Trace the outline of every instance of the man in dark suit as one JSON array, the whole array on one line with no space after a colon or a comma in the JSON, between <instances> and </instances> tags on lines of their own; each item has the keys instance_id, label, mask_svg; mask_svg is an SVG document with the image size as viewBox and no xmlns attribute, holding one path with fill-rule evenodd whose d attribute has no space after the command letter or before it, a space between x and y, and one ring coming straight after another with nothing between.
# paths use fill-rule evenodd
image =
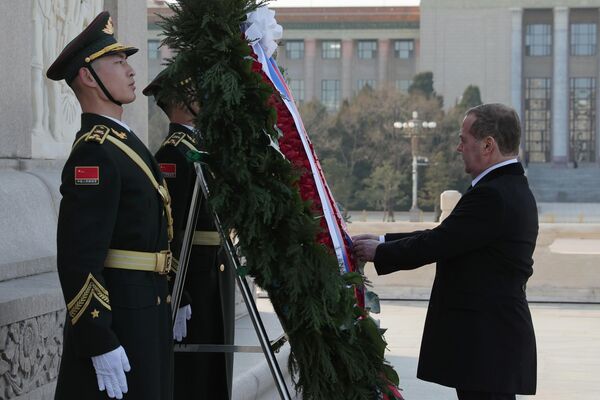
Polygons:
<instances>
[{"instance_id":1,"label":"man in dark suit","mask_svg":"<svg viewBox=\"0 0 600 400\"><path fill-rule=\"evenodd\" d=\"M451 214L437 228L409 233L387 234L381 238L374 235L359 235L354 237L354 252L361 260L374 261L378 275L416 268L437 261L436 271L422 341L417 376L421 379L456 388L459 400L515 400L515 394L534 394L536 389L536 347L534 331L525 291L527 279L532 275L532 257L538 232L537 208L522 167L517 158L520 140L520 122L515 110L500 104L485 104L468 110L463 122L457 151L462 154L466 172L473 178L472 186L461 199Z\"/></svg>"},{"instance_id":2,"label":"man in dark suit","mask_svg":"<svg viewBox=\"0 0 600 400\"><path fill-rule=\"evenodd\" d=\"M200 194L199 214L195 228L184 288L184 293L174 328L174 338L186 344L233 344L235 319L234 302L234 276L222 253L221 242L205 198ZM170 121L169 130L164 141L155 156L167 181L172 195L174 227L173 253L178 258L180 252L196 176L194 165L186 156L188 152L199 148L200 138L194 127L198 108L193 104L184 104L170 97L168 89L186 82L173 83L164 69L142 92L147 96L153 96ZM233 353L175 353L175 400L211 399L218 400L229 400L231 396Z\"/></svg>"},{"instance_id":3,"label":"man in dark suit","mask_svg":"<svg viewBox=\"0 0 600 400\"><path fill-rule=\"evenodd\" d=\"M173 358L171 309L167 278L170 267L169 241L172 235L172 223L169 194L158 166L149 150L121 119L124 105L135 100L135 72L126 59L138 49L118 43L115 38L112 20L107 12L101 12L87 28L67 45L47 72L47 78L58 81L64 79L73 90L82 108L81 125L62 173L61 200L58 222L57 243L57 268L67 309L62 357L55 395L56 400L84 399L89 400L121 399L124 395L131 400L172 400L172 378Z\"/></svg>"}]
</instances>

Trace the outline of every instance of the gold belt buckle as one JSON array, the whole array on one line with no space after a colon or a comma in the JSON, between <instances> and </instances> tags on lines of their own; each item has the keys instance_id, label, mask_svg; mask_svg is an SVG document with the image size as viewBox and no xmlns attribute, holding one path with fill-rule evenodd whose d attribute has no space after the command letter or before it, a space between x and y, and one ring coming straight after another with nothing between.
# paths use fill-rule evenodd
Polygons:
<instances>
[{"instance_id":1,"label":"gold belt buckle","mask_svg":"<svg viewBox=\"0 0 600 400\"><path fill-rule=\"evenodd\" d=\"M155 271L161 275L166 275L171 271L172 267L172 262L173 258L170 250L164 250L157 254L157 263Z\"/></svg>"}]
</instances>

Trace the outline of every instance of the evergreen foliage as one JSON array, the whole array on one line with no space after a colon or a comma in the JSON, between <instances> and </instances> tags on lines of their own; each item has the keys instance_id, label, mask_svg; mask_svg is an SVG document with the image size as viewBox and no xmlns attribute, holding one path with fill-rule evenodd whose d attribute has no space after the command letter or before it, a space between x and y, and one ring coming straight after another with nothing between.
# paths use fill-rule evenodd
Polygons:
<instances>
[{"instance_id":1,"label":"evergreen foliage","mask_svg":"<svg viewBox=\"0 0 600 400\"><path fill-rule=\"evenodd\" d=\"M475 85L469 85L464 91L460 101L459 106L465 110L482 104L482 101L479 87Z\"/></svg>"},{"instance_id":2,"label":"evergreen foliage","mask_svg":"<svg viewBox=\"0 0 600 400\"><path fill-rule=\"evenodd\" d=\"M378 398L380 392L389 393L388 383L398 384L398 378L392 367L384 362L385 343L377 326L364 310L356 306L353 285L363 283L363 277L355 273L340 276L337 260L330 250L315 242L319 227L308 203L302 201L297 189L298 171L269 144L269 136L276 141L278 134L274 127L276 115L270 101L273 91L253 69L250 48L240 29L248 13L262 4L253 0L181 0L172 6L174 14L161 22L165 35L164 43L177 52L179 56L169 61L168 78L175 82L187 81L185 87L175 85L172 95L186 102L197 102L201 109L195 122L203 138L202 148L209 153L206 162L210 170L211 205L220 217L225 229L236 231L239 251L244 256L248 273L261 288L266 289L288 337L291 348L289 365L304 399L350 400Z\"/></svg>"}]
</instances>

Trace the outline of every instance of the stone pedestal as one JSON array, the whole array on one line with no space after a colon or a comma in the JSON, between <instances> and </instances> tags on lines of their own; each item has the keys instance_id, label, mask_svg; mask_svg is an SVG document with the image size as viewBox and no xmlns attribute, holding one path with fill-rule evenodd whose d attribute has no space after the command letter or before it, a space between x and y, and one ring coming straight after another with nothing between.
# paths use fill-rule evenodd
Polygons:
<instances>
[{"instance_id":1,"label":"stone pedestal","mask_svg":"<svg viewBox=\"0 0 600 400\"><path fill-rule=\"evenodd\" d=\"M123 120L133 129L136 134L144 143L148 144L148 102L146 98L142 93L142 89L147 85L148 81L147 26L146 0L104 0L105 8L111 15L116 23L115 30L115 34L120 42L139 48L139 51L130 58L129 62L136 72L135 78L137 87L136 92L137 98L133 103L124 107Z\"/></svg>"},{"instance_id":2,"label":"stone pedestal","mask_svg":"<svg viewBox=\"0 0 600 400\"><path fill-rule=\"evenodd\" d=\"M65 307L56 270L56 233L58 212L61 196L59 191L61 171L79 127L81 110L71 89L63 82L52 82L45 77L47 69L61 51L105 6L111 12L119 41L141 48L131 61L134 66L139 89L147 84L146 4L143 0L101 0L2 0L0 4L0 24L8 35L2 46L4 57L0 62L4 78L0 95L0 184L0 255L0 399L13 400L52 399L61 355ZM125 107L124 119L144 141L147 137L147 102L139 90L138 101Z\"/></svg>"},{"instance_id":3,"label":"stone pedestal","mask_svg":"<svg viewBox=\"0 0 600 400\"><path fill-rule=\"evenodd\" d=\"M461 197L461 193L455 190L445 190L440 196L440 203L441 213L440 217L439 222L442 222L452 211L460 199Z\"/></svg>"},{"instance_id":4,"label":"stone pedestal","mask_svg":"<svg viewBox=\"0 0 600 400\"><path fill-rule=\"evenodd\" d=\"M68 156L75 133L79 130L81 109L72 91L64 81L54 82L45 77L48 68L67 44L88 25L95 16L105 8L111 11L119 40L140 48L139 52L131 58L139 88L147 84L146 3L142 0L120 1L112 0L88 0L76 1L66 0L38 1L7 0L0 3L0 20L6 32L10 32L10 39L3 43L3 53L12 55L1 60L3 75L3 89L0 95L0 107L3 133L0 137L0 158L64 159ZM147 102L139 100L125 107L124 119L145 142L147 135Z\"/></svg>"}]
</instances>

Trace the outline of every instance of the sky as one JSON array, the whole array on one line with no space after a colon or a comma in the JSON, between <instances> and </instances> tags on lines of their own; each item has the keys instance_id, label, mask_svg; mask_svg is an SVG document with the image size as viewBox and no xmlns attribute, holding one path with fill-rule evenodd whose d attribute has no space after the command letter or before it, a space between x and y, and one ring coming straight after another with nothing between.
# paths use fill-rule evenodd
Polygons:
<instances>
[{"instance_id":1,"label":"sky","mask_svg":"<svg viewBox=\"0 0 600 400\"><path fill-rule=\"evenodd\" d=\"M338 7L361 6L417 6L420 4L420 0L271 0L269 3L269 7ZM172 2L176 0L166 0Z\"/></svg>"},{"instance_id":2,"label":"sky","mask_svg":"<svg viewBox=\"0 0 600 400\"><path fill-rule=\"evenodd\" d=\"M420 0L271 0L268 7L337 7L360 6L417 6L420 4Z\"/></svg>"}]
</instances>

